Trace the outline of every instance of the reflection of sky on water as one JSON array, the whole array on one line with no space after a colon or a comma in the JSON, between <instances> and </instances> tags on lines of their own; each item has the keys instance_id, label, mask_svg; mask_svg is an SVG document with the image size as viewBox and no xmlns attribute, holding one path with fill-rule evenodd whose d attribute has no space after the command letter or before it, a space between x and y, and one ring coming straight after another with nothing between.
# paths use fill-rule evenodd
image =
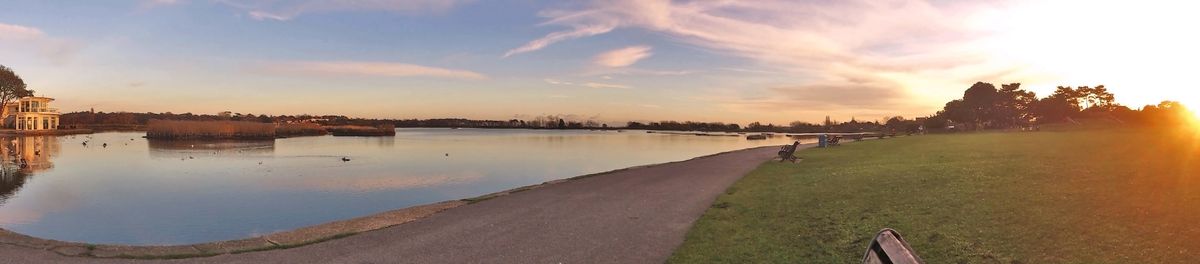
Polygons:
<instances>
[{"instance_id":1,"label":"reflection of sky on water","mask_svg":"<svg viewBox=\"0 0 1200 264\"><path fill-rule=\"evenodd\" d=\"M3 138L2 149L4 169L0 175L0 227L39 237L97 243L150 244L176 244L242 238L427 203L469 197L546 181L639 165L675 161L718 152L763 145L781 145L791 141L784 137L752 142L739 137L648 134L643 132L449 129L400 129L395 137L306 137L253 142L146 141L140 133L115 132L81 136ZM18 166L24 158L26 167Z\"/></svg>"}]
</instances>

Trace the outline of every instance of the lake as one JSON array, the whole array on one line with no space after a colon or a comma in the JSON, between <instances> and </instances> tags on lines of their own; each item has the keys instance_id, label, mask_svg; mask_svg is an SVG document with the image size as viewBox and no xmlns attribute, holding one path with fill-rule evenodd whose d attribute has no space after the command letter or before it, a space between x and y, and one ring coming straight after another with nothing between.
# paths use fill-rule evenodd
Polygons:
<instances>
[{"instance_id":1,"label":"lake","mask_svg":"<svg viewBox=\"0 0 1200 264\"><path fill-rule=\"evenodd\" d=\"M261 141L148 141L142 132L112 132L87 135L15 137L0 138L0 155L4 158L0 171L0 227L31 236L68 241L105 244L154 245L183 244L245 238L423 204L465 198L558 179L641 165L683 160L715 153L758 146L790 144L794 139L780 136L752 141L743 137L682 135L625 131L485 129L397 129L396 137L303 137Z\"/></svg>"}]
</instances>

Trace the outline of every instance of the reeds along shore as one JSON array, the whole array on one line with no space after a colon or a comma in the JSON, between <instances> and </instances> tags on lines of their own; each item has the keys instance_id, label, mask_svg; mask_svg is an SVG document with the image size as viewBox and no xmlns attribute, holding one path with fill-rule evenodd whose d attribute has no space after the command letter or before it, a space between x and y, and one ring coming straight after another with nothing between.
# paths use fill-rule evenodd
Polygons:
<instances>
[{"instance_id":1,"label":"reeds along shore","mask_svg":"<svg viewBox=\"0 0 1200 264\"><path fill-rule=\"evenodd\" d=\"M149 120L146 129L146 137L153 139L268 139L303 136L317 136L329 134L336 136L395 136L395 129L393 125L386 125L378 127L362 126L337 126L325 127L318 124L307 123L287 124L278 124L241 121L186 121L164 120Z\"/></svg>"},{"instance_id":2,"label":"reeds along shore","mask_svg":"<svg viewBox=\"0 0 1200 264\"><path fill-rule=\"evenodd\" d=\"M334 136L395 136L395 129L394 125L384 125L379 127L359 126L345 126L325 127Z\"/></svg>"},{"instance_id":3,"label":"reeds along shore","mask_svg":"<svg viewBox=\"0 0 1200 264\"><path fill-rule=\"evenodd\" d=\"M278 124L275 129L276 137L283 138L288 137L311 136L319 136L328 134L328 132L325 128L318 124L312 123L293 123L291 124Z\"/></svg>"},{"instance_id":4,"label":"reeds along shore","mask_svg":"<svg viewBox=\"0 0 1200 264\"><path fill-rule=\"evenodd\" d=\"M276 124L241 121L184 121L162 120L149 120L147 127L146 137L153 139L272 139L276 137Z\"/></svg>"}]
</instances>

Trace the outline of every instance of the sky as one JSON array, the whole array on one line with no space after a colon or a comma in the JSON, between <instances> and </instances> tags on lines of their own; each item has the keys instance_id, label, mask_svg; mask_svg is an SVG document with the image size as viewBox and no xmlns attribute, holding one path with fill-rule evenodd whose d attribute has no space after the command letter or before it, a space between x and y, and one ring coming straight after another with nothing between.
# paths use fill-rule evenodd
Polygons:
<instances>
[{"instance_id":1,"label":"sky","mask_svg":"<svg viewBox=\"0 0 1200 264\"><path fill-rule=\"evenodd\" d=\"M1044 96L1056 86L1106 85L1120 103L1136 108L1168 99L1200 106L1200 87L1190 80L1200 56L1200 17L1192 14L1200 5L1191 1L946 1L942 0L688 1L640 0L595 1L349 0L139 0L117 1L0 0L0 64L14 69L38 95L57 98L54 104L64 112L94 109L98 111L284 114L332 114L371 118L428 118L519 119L542 115L562 115L605 122L679 120L785 124L792 121L818 122L829 116L836 120L879 120L889 116L917 117L932 114L975 82L1014 83Z\"/></svg>"}]
</instances>

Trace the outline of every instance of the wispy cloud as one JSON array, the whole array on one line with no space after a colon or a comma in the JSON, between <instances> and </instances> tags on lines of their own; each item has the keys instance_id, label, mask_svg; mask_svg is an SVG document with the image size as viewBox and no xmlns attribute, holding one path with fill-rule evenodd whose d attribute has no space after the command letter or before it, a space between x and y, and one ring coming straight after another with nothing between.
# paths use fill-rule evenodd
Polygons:
<instances>
[{"instance_id":1,"label":"wispy cloud","mask_svg":"<svg viewBox=\"0 0 1200 264\"><path fill-rule=\"evenodd\" d=\"M513 55L539 50L551 44L562 41L572 39L593 36L609 32L616 28L615 22L607 24L583 25L575 26L572 30L553 32L543 37L529 42L517 48L512 49L506 52L502 57L509 57Z\"/></svg>"},{"instance_id":2,"label":"wispy cloud","mask_svg":"<svg viewBox=\"0 0 1200 264\"><path fill-rule=\"evenodd\" d=\"M251 11L247 14L252 18L258 20L269 20L286 21L292 19L292 16L277 15L273 13L260 11Z\"/></svg>"},{"instance_id":3,"label":"wispy cloud","mask_svg":"<svg viewBox=\"0 0 1200 264\"><path fill-rule=\"evenodd\" d=\"M547 79L543 79L543 81L550 84L561 85L574 85L574 84L570 82L566 82L555 79L545 78Z\"/></svg>"},{"instance_id":4,"label":"wispy cloud","mask_svg":"<svg viewBox=\"0 0 1200 264\"><path fill-rule=\"evenodd\" d=\"M618 84L602 83L594 82L588 82L583 84L583 86L594 88L606 88L623 89L627 89L634 88L626 85Z\"/></svg>"},{"instance_id":5,"label":"wispy cloud","mask_svg":"<svg viewBox=\"0 0 1200 264\"><path fill-rule=\"evenodd\" d=\"M643 69L631 67L612 68L605 67L601 68L591 69L581 73L579 75L588 76L599 76L604 79L611 79L613 75L630 75L653 76L672 76L687 75L695 73L697 71L687 70L659 70Z\"/></svg>"},{"instance_id":6,"label":"wispy cloud","mask_svg":"<svg viewBox=\"0 0 1200 264\"><path fill-rule=\"evenodd\" d=\"M631 46L606 52L596 55L593 61L596 64L602 66L615 68L628 66L652 55L650 46L642 45Z\"/></svg>"},{"instance_id":7,"label":"wispy cloud","mask_svg":"<svg viewBox=\"0 0 1200 264\"><path fill-rule=\"evenodd\" d=\"M259 20L269 20L286 21L305 14L312 13L347 11L382 11L411 14L422 13L440 13L467 2L463 0L340 0L333 1L326 0L217 0L222 3L243 10L252 18Z\"/></svg>"},{"instance_id":8,"label":"wispy cloud","mask_svg":"<svg viewBox=\"0 0 1200 264\"><path fill-rule=\"evenodd\" d=\"M559 85L574 86L586 87L593 88L616 89L630 89L634 87L626 85L620 84L605 83L597 82L587 82L579 83L563 81L556 79L547 78L542 80L549 84Z\"/></svg>"},{"instance_id":9,"label":"wispy cloud","mask_svg":"<svg viewBox=\"0 0 1200 264\"><path fill-rule=\"evenodd\" d=\"M80 47L78 43L68 39L53 37L50 36L40 29L33 27L19 25L0 23L0 48L4 45L11 45L9 48L35 51L30 53L38 54L56 64L63 64L71 60Z\"/></svg>"},{"instance_id":10,"label":"wispy cloud","mask_svg":"<svg viewBox=\"0 0 1200 264\"><path fill-rule=\"evenodd\" d=\"M588 34L572 34L570 38L547 36L533 41L535 48L518 50L524 52L540 49L563 39L588 37L627 28L656 32L676 41L715 53L747 58L789 75L834 89L852 89L866 82L895 84L880 89L895 90L899 95L914 96L921 93L908 93L912 89L939 89L934 85L913 81L925 79L945 80L947 76L975 76L1004 69L1002 65L991 64L976 41L985 32L975 27L971 15L988 8L988 4L979 2L947 3L918 0L876 1L860 0L826 2L770 0L748 2L724 1L619 0L615 1L596 1L564 9L552 9L541 12L548 19L541 25L566 27L571 29L554 33L563 34L585 28L601 28ZM614 67L628 66L637 62L639 51L631 49L602 63L597 56L596 64ZM756 93L769 88L760 86L745 92ZM842 101L847 98L829 98ZM730 71L751 72L740 69Z\"/></svg>"},{"instance_id":11,"label":"wispy cloud","mask_svg":"<svg viewBox=\"0 0 1200 264\"><path fill-rule=\"evenodd\" d=\"M402 63L386 62L340 61L292 61L290 62L280 62L264 64L263 68L271 72L330 75L339 76L344 75L367 76L403 77L431 77L465 79L487 79L485 75L473 71L450 69Z\"/></svg>"},{"instance_id":12,"label":"wispy cloud","mask_svg":"<svg viewBox=\"0 0 1200 264\"><path fill-rule=\"evenodd\" d=\"M718 69L729 71L750 73L763 74L782 74L782 72L774 71L762 70L748 69L740 68L727 67L723 67Z\"/></svg>"},{"instance_id":13,"label":"wispy cloud","mask_svg":"<svg viewBox=\"0 0 1200 264\"><path fill-rule=\"evenodd\" d=\"M40 39L45 37L45 33L39 29L35 28L17 25L7 24L0 23L0 40L33 40Z\"/></svg>"},{"instance_id":14,"label":"wispy cloud","mask_svg":"<svg viewBox=\"0 0 1200 264\"><path fill-rule=\"evenodd\" d=\"M174 5L183 3L183 0L142 0L140 6L143 9L149 9L157 7Z\"/></svg>"}]
</instances>

